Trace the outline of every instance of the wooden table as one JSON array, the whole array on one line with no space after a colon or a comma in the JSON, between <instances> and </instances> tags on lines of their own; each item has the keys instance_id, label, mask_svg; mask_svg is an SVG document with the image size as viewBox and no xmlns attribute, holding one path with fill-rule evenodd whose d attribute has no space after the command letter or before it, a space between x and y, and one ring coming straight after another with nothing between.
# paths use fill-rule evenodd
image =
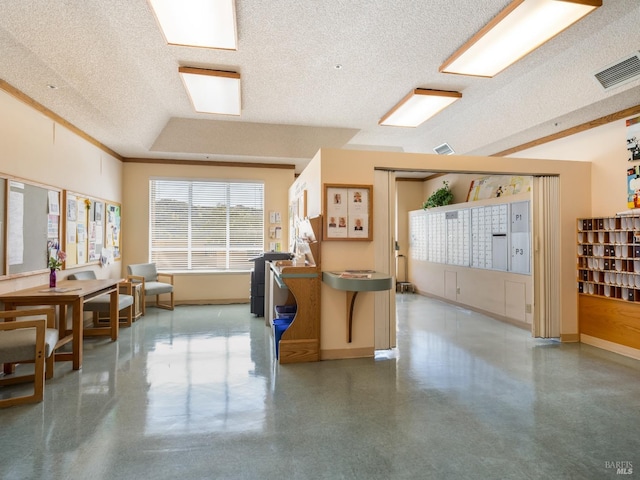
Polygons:
<instances>
[{"instance_id":1,"label":"wooden table","mask_svg":"<svg viewBox=\"0 0 640 480\"><path fill-rule=\"evenodd\" d=\"M0 302L3 302L6 310L14 310L20 306L52 305L58 307L58 318L59 340L55 348L72 341L72 353L54 353L56 361L72 361L74 370L80 369L82 364L82 346L83 336L110 336L113 341L117 340L119 327L118 318L118 284L121 279L101 279L99 280L60 280L55 289L50 289L47 285L43 285L0 295ZM83 304L88 300L106 294L110 294L110 319L108 327L83 328ZM67 330L67 307L72 307L72 330Z\"/></svg>"}]
</instances>

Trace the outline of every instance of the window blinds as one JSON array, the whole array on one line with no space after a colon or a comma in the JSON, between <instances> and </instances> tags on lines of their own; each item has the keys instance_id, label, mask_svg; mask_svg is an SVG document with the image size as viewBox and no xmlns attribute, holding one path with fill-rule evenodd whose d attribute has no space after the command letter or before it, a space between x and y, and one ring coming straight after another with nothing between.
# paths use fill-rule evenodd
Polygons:
<instances>
[{"instance_id":1,"label":"window blinds","mask_svg":"<svg viewBox=\"0 0 640 480\"><path fill-rule=\"evenodd\" d=\"M264 183L196 180L169 180L151 179L150 184L149 222L150 228L150 257L160 270L214 271L237 270L249 270L253 265L249 260L264 251Z\"/></svg>"}]
</instances>

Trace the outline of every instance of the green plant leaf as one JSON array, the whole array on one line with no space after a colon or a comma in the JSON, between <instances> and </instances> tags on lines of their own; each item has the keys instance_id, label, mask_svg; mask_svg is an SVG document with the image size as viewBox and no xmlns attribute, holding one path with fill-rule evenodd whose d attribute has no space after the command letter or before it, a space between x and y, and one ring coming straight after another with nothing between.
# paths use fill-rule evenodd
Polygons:
<instances>
[{"instance_id":1,"label":"green plant leaf","mask_svg":"<svg viewBox=\"0 0 640 480\"><path fill-rule=\"evenodd\" d=\"M443 186L434 192L423 204L423 209L427 209L447 205L453 202L453 194L451 190L447 181L443 181Z\"/></svg>"}]
</instances>

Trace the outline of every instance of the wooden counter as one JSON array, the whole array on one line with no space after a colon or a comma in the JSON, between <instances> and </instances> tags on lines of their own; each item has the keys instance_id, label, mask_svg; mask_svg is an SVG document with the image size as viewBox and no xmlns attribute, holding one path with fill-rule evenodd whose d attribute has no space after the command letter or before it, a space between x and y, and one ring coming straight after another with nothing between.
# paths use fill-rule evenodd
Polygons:
<instances>
[{"instance_id":1,"label":"wooden counter","mask_svg":"<svg viewBox=\"0 0 640 480\"><path fill-rule=\"evenodd\" d=\"M297 307L297 311L292 323L282 335L279 346L279 362L283 364L290 363L319 361L320 357L320 272L319 267L299 267L291 266L281 267L270 264L274 281L270 288L288 289Z\"/></svg>"}]
</instances>

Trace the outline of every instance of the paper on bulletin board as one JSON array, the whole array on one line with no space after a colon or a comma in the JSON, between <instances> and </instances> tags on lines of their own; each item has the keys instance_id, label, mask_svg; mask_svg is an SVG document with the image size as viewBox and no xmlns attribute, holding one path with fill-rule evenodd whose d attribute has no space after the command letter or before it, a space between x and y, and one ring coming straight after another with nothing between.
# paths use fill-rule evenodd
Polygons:
<instances>
[{"instance_id":1,"label":"paper on bulletin board","mask_svg":"<svg viewBox=\"0 0 640 480\"><path fill-rule=\"evenodd\" d=\"M76 202L77 213L77 217L76 217L79 222L81 222L85 220L87 216L86 212L86 208L85 199L83 198L78 198Z\"/></svg>"},{"instance_id":2,"label":"paper on bulletin board","mask_svg":"<svg viewBox=\"0 0 640 480\"><path fill-rule=\"evenodd\" d=\"M80 241L77 245L77 263L78 265L87 263L86 262L86 254L85 243Z\"/></svg>"},{"instance_id":3,"label":"paper on bulletin board","mask_svg":"<svg viewBox=\"0 0 640 480\"><path fill-rule=\"evenodd\" d=\"M47 221L47 235L49 239L59 239L59 215L49 214Z\"/></svg>"},{"instance_id":4,"label":"paper on bulletin board","mask_svg":"<svg viewBox=\"0 0 640 480\"><path fill-rule=\"evenodd\" d=\"M67 198L66 213L66 218L67 222L75 222L77 219L77 197L69 195Z\"/></svg>"},{"instance_id":5,"label":"paper on bulletin board","mask_svg":"<svg viewBox=\"0 0 640 480\"><path fill-rule=\"evenodd\" d=\"M76 239L77 225L75 221L67 221L67 236L66 243L69 244L74 244L76 243Z\"/></svg>"},{"instance_id":6,"label":"paper on bulletin board","mask_svg":"<svg viewBox=\"0 0 640 480\"><path fill-rule=\"evenodd\" d=\"M56 215L56 216L60 214L59 197L59 193L56 191L48 191L48 213L51 215Z\"/></svg>"},{"instance_id":7,"label":"paper on bulletin board","mask_svg":"<svg viewBox=\"0 0 640 480\"><path fill-rule=\"evenodd\" d=\"M9 194L9 205L10 211L9 218L14 220L8 223L9 228L8 235L8 261L9 265L22 265L24 256L24 236L23 232L24 212L24 194L11 190Z\"/></svg>"}]
</instances>

